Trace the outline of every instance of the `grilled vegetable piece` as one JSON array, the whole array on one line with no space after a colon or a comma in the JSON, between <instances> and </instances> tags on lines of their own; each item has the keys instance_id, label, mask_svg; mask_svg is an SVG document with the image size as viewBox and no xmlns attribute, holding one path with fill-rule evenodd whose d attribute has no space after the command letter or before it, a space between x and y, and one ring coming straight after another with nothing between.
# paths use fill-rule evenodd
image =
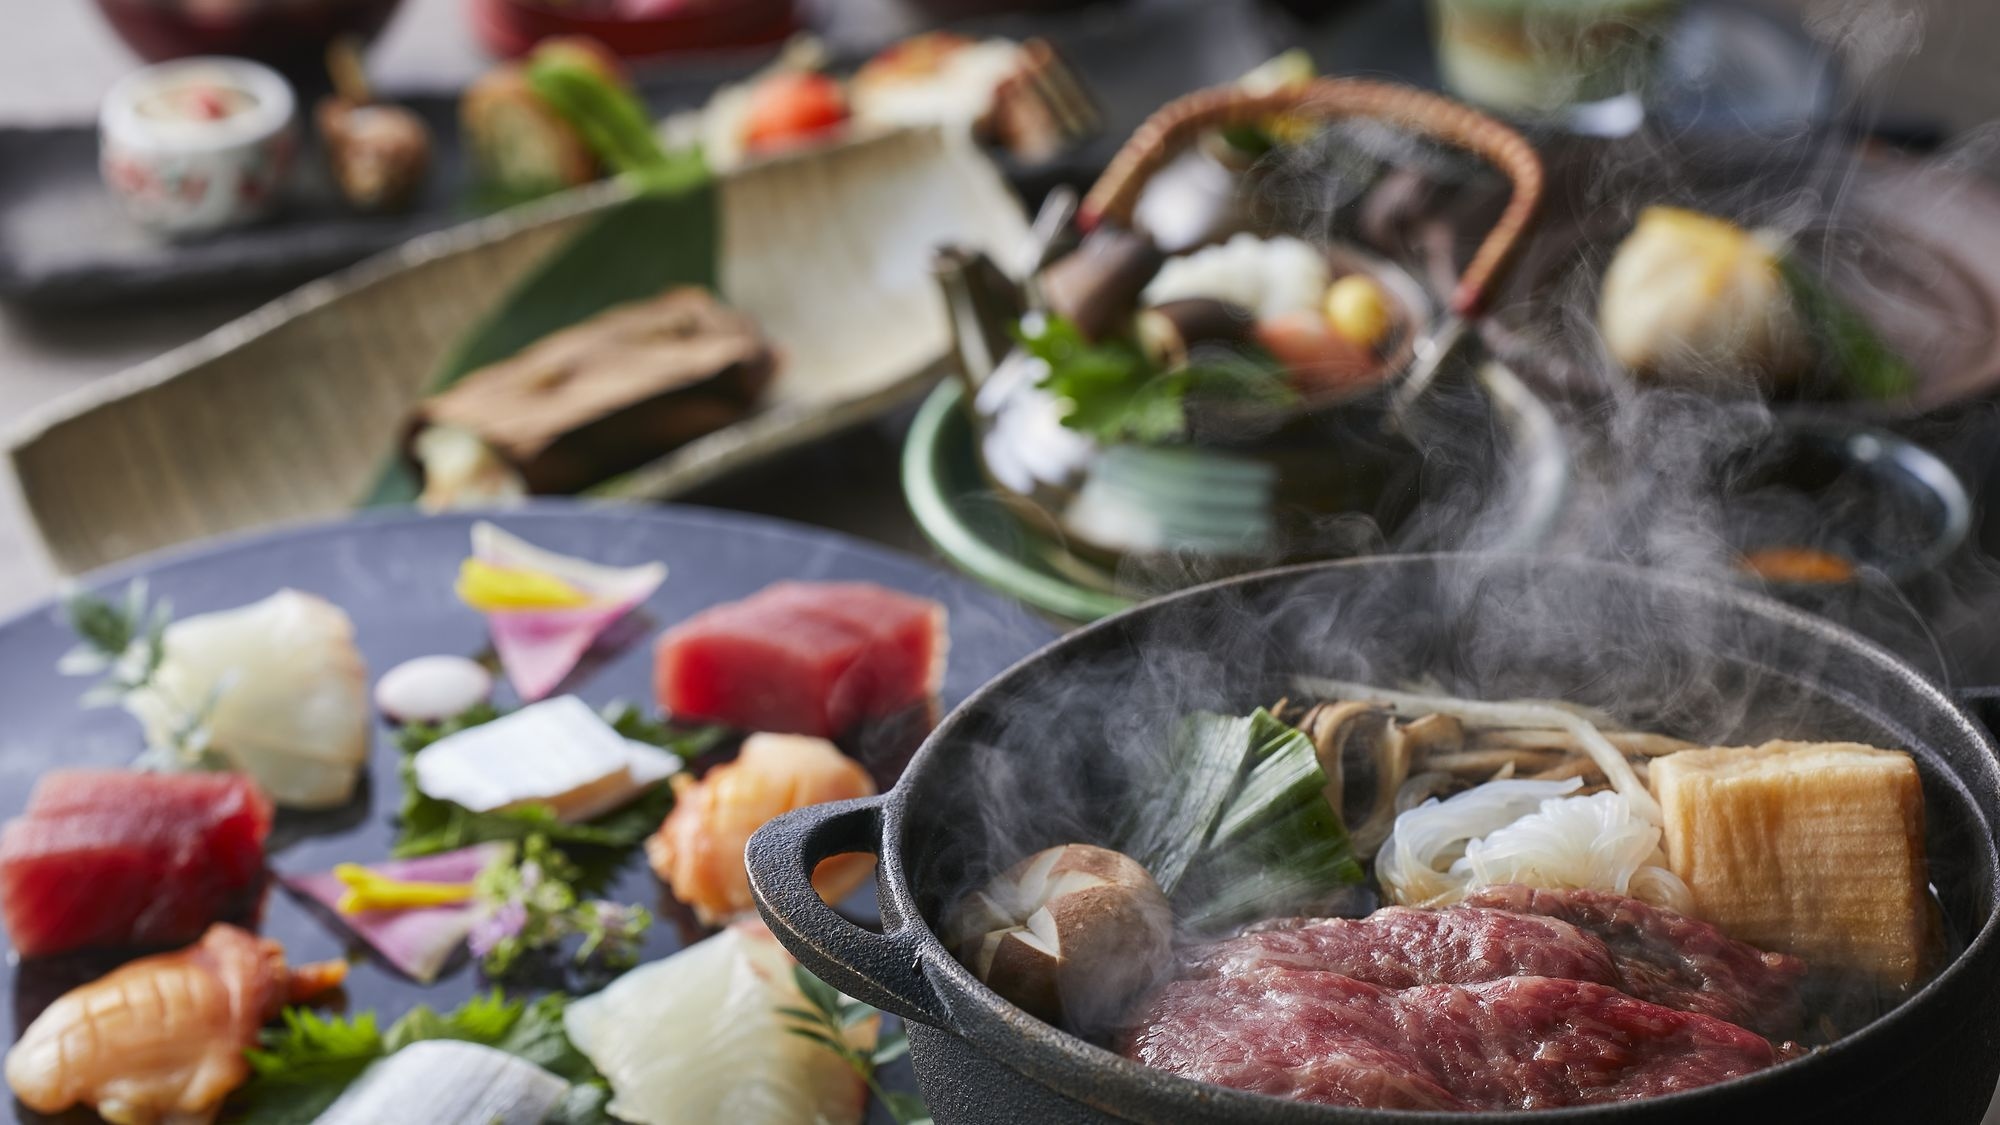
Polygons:
<instances>
[{"instance_id":1,"label":"grilled vegetable piece","mask_svg":"<svg viewBox=\"0 0 2000 1125\"><path fill-rule=\"evenodd\" d=\"M1802 956L1815 969L1846 970L1875 976L1889 986L1911 985L1924 971L1931 929L1921 787L1915 763L1907 754L1848 743L1769 742L1761 746L1682 751L1653 761L1650 778L1665 814L1666 848L1671 868L1692 888L1697 912L1737 940Z\"/></svg>"},{"instance_id":2,"label":"grilled vegetable piece","mask_svg":"<svg viewBox=\"0 0 2000 1125\"><path fill-rule=\"evenodd\" d=\"M319 103L315 119L325 143L336 186L352 206L365 211L382 212L404 209L415 197L429 169L431 143L428 129L416 114L399 106L354 103L332 96Z\"/></svg>"},{"instance_id":3,"label":"grilled vegetable piece","mask_svg":"<svg viewBox=\"0 0 2000 1125\"><path fill-rule=\"evenodd\" d=\"M229 925L215 925L195 946L134 961L59 998L30 1025L6 1057L6 1081L23 1103L40 1113L56 1113L83 1103L118 1125L193 1125L211 1120L224 1097L251 1074L244 1050L253 1045L259 1027L284 1006L339 985L346 965L336 962L287 969L280 946Z\"/></svg>"},{"instance_id":4,"label":"grilled vegetable piece","mask_svg":"<svg viewBox=\"0 0 2000 1125\"><path fill-rule=\"evenodd\" d=\"M505 192L532 195L580 185L596 180L605 169L585 134L541 95L524 66L508 65L490 72L467 88L460 106L461 125L483 179ZM535 52L530 64L555 63L578 72L586 71L614 90L630 89L614 57L589 39L559 38L546 41Z\"/></svg>"},{"instance_id":5,"label":"grilled vegetable piece","mask_svg":"<svg viewBox=\"0 0 2000 1125\"><path fill-rule=\"evenodd\" d=\"M744 416L767 387L776 368L774 354L748 316L727 307L704 289L680 286L651 299L625 303L543 339L510 358L475 371L429 401L420 409L420 426L449 426L475 434L521 475L530 493L561 493L585 488Z\"/></svg>"}]
</instances>

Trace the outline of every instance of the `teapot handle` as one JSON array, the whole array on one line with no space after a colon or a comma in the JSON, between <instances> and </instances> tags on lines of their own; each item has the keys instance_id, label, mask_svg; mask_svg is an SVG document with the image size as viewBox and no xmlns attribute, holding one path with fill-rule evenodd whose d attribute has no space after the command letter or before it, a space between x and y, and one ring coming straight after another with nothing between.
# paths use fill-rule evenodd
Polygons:
<instances>
[{"instance_id":1,"label":"teapot handle","mask_svg":"<svg viewBox=\"0 0 2000 1125\"><path fill-rule=\"evenodd\" d=\"M1324 120L1366 118L1390 123L1474 153L1498 168L1511 181L1512 193L1508 205L1461 276L1451 300L1451 311L1462 317L1476 316L1485 306L1494 285L1512 261L1534 219L1544 188L1544 168L1534 148L1514 129L1461 103L1414 88L1364 80L1323 78L1263 93L1224 87L1197 92L1171 102L1150 117L1118 153L1085 200L1078 218L1088 228L1106 220L1127 227L1148 179L1208 131L1221 127L1254 124L1274 117L1299 116Z\"/></svg>"}]
</instances>

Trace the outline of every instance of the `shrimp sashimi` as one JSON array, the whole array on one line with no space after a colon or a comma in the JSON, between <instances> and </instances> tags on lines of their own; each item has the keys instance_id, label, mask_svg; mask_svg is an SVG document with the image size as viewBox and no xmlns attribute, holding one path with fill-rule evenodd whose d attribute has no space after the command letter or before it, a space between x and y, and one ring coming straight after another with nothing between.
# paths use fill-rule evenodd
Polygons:
<instances>
[{"instance_id":1,"label":"shrimp sashimi","mask_svg":"<svg viewBox=\"0 0 2000 1125\"><path fill-rule=\"evenodd\" d=\"M876 789L866 770L825 740L807 736L760 733L746 739L736 760L710 770L698 783L684 775L674 779L676 806L644 848L654 871L681 901L691 906L704 924L719 925L754 908L743 852L749 839L767 820L808 805L873 795ZM823 897L834 902L864 883L875 867L871 856L835 856L818 867L814 880Z\"/></svg>"},{"instance_id":2,"label":"shrimp sashimi","mask_svg":"<svg viewBox=\"0 0 2000 1125\"><path fill-rule=\"evenodd\" d=\"M336 987L343 980L345 965L336 961L287 969L281 946L228 924L216 924L192 947L133 961L60 997L29 1026L4 1060L6 1080L21 1102L39 1113L57 1113L79 1104L91 1106L112 1125L204 1125L213 1119L225 1097L248 1078L250 1068L244 1054L263 1025L285 1005Z\"/></svg>"}]
</instances>

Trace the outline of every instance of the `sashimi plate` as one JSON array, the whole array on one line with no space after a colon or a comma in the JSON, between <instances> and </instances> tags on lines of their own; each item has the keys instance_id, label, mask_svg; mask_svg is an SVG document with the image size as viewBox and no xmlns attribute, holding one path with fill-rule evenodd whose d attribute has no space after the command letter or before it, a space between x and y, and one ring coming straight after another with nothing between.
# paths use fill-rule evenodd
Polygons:
<instances>
[{"instance_id":1,"label":"sashimi plate","mask_svg":"<svg viewBox=\"0 0 2000 1125\"><path fill-rule=\"evenodd\" d=\"M1017 604L923 562L834 534L762 518L698 509L551 502L489 516L507 532L545 547L613 566L666 563L666 581L558 687L598 706L621 700L652 706L652 640L661 630L709 606L744 597L782 579L863 581L935 600L947 608L950 646L941 702L946 708L1053 636L1048 625ZM142 576L154 597L171 600L176 617L242 605L288 587L323 597L348 611L372 677L416 656L444 653L478 657L489 648L488 623L454 595L454 581L478 517L385 514L293 528L157 557L90 577L84 586L114 596ZM85 709L77 699L88 682L59 674L57 663L75 639L56 607L42 606L0 625L0 815L18 815L39 774L58 767L126 767L143 747L139 726L120 708ZM379 718L360 791L346 807L308 814L281 811L269 845L268 867L281 875L323 872L342 862L386 859L395 838L400 754ZM431 986L418 985L367 956L355 956L340 1008L375 1011L385 1023L420 1003L447 1010L489 986L465 963ZM22 961L6 946L10 967L0 978L11 1042L61 992L108 971L121 958L82 954ZM642 961L664 957L707 934L668 894L641 858L634 858L606 897L649 906L659 918L647 936ZM275 885L266 896L261 932L282 942L292 963L347 956L360 949ZM9 1099L0 1103L4 1116L24 1122L96 1120L86 1113L41 1118ZM842 903L842 910L864 921L874 916L873 884ZM517 702L503 682L495 699L503 707ZM891 1120L878 1105L870 1121Z\"/></svg>"}]
</instances>

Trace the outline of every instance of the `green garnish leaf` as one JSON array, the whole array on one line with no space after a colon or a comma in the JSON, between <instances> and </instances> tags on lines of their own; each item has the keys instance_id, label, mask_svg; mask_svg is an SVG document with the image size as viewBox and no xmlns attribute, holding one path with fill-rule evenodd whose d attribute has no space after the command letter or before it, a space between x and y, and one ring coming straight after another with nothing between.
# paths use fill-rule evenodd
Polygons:
<instances>
[{"instance_id":1,"label":"green garnish leaf","mask_svg":"<svg viewBox=\"0 0 2000 1125\"><path fill-rule=\"evenodd\" d=\"M1825 362L1830 365L1841 388L1858 397L1881 401L1905 398L1915 391L1919 379L1914 368L1885 342L1871 324L1806 267L1788 256L1780 259L1780 271Z\"/></svg>"},{"instance_id":2,"label":"green garnish leaf","mask_svg":"<svg viewBox=\"0 0 2000 1125\"><path fill-rule=\"evenodd\" d=\"M687 761L720 745L728 733L726 727L714 726L687 729L674 726L665 720L651 716L630 702L616 701L601 710L602 717L621 736L667 750Z\"/></svg>"},{"instance_id":3,"label":"green garnish leaf","mask_svg":"<svg viewBox=\"0 0 2000 1125\"><path fill-rule=\"evenodd\" d=\"M80 643L59 659L58 668L64 675L103 675L103 679L87 692L83 700L90 706L117 705L127 696L149 685L165 660L165 633L173 617L171 602L164 599L149 604L147 582L142 578L129 583L121 605L82 590L69 594L62 603L62 613L69 626L77 633Z\"/></svg>"},{"instance_id":4,"label":"green garnish leaf","mask_svg":"<svg viewBox=\"0 0 2000 1125\"><path fill-rule=\"evenodd\" d=\"M480 702L456 716L435 723L413 722L398 728L395 736L398 744L405 755L413 755L446 737L500 718L504 713L489 702Z\"/></svg>"},{"instance_id":5,"label":"green garnish leaf","mask_svg":"<svg viewBox=\"0 0 2000 1125\"><path fill-rule=\"evenodd\" d=\"M539 98L572 126L607 168L632 177L645 191L670 191L701 180L708 173L699 152L668 153L657 140L647 113L629 89L567 51L539 51L526 65L527 82Z\"/></svg>"},{"instance_id":6,"label":"green garnish leaf","mask_svg":"<svg viewBox=\"0 0 2000 1125\"><path fill-rule=\"evenodd\" d=\"M481 956L481 969L490 979L504 978L531 956L551 954L574 937L582 940L570 957L575 965L622 969L636 962L640 942L653 919L645 907L588 899L576 889L583 870L540 835L532 835L487 867L475 880L475 897L491 911L487 921L472 934L472 949Z\"/></svg>"},{"instance_id":7,"label":"green garnish leaf","mask_svg":"<svg viewBox=\"0 0 2000 1125\"><path fill-rule=\"evenodd\" d=\"M567 998L553 994L529 1004L507 999L497 989L445 1014L426 1006L415 1007L382 1033L372 1011L349 1017L325 1016L303 1007L288 1007L282 1014L282 1027L263 1031L259 1046L246 1051L253 1078L231 1098L224 1118L268 1125L311 1125L370 1064L416 1041L435 1039L461 1040L501 1050L542 1067L577 1086L563 1104L573 1115L555 1119L579 1125L603 1125L614 1120L603 1111L609 1087L562 1033L561 1014Z\"/></svg>"},{"instance_id":8,"label":"green garnish leaf","mask_svg":"<svg viewBox=\"0 0 2000 1125\"><path fill-rule=\"evenodd\" d=\"M1253 351L1227 362L1200 362L1171 371L1157 371L1134 344L1121 338L1091 343L1073 322L1061 316L1045 315L1038 321L1017 326L1016 337L1025 351L1043 361L1049 369L1037 384L1063 403L1062 423L1107 443L1126 441L1157 444L1185 438L1188 428L1187 404L1191 397L1282 406L1294 398L1274 360Z\"/></svg>"},{"instance_id":9,"label":"green garnish leaf","mask_svg":"<svg viewBox=\"0 0 2000 1125\"><path fill-rule=\"evenodd\" d=\"M796 1024L788 1029L793 1034L823 1046L840 1057L860 1077L899 1125L930 1125L930 1114L921 1097L913 1093L885 1089L879 1081L878 1068L908 1053L907 1037L901 1027L881 1033L873 1050L863 1051L848 1040L847 1030L881 1014L874 1007L847 997L800 966L793 966L794 982L811 1008L781 1007L778 1011Z\"/></svg>"}]
</instances>

